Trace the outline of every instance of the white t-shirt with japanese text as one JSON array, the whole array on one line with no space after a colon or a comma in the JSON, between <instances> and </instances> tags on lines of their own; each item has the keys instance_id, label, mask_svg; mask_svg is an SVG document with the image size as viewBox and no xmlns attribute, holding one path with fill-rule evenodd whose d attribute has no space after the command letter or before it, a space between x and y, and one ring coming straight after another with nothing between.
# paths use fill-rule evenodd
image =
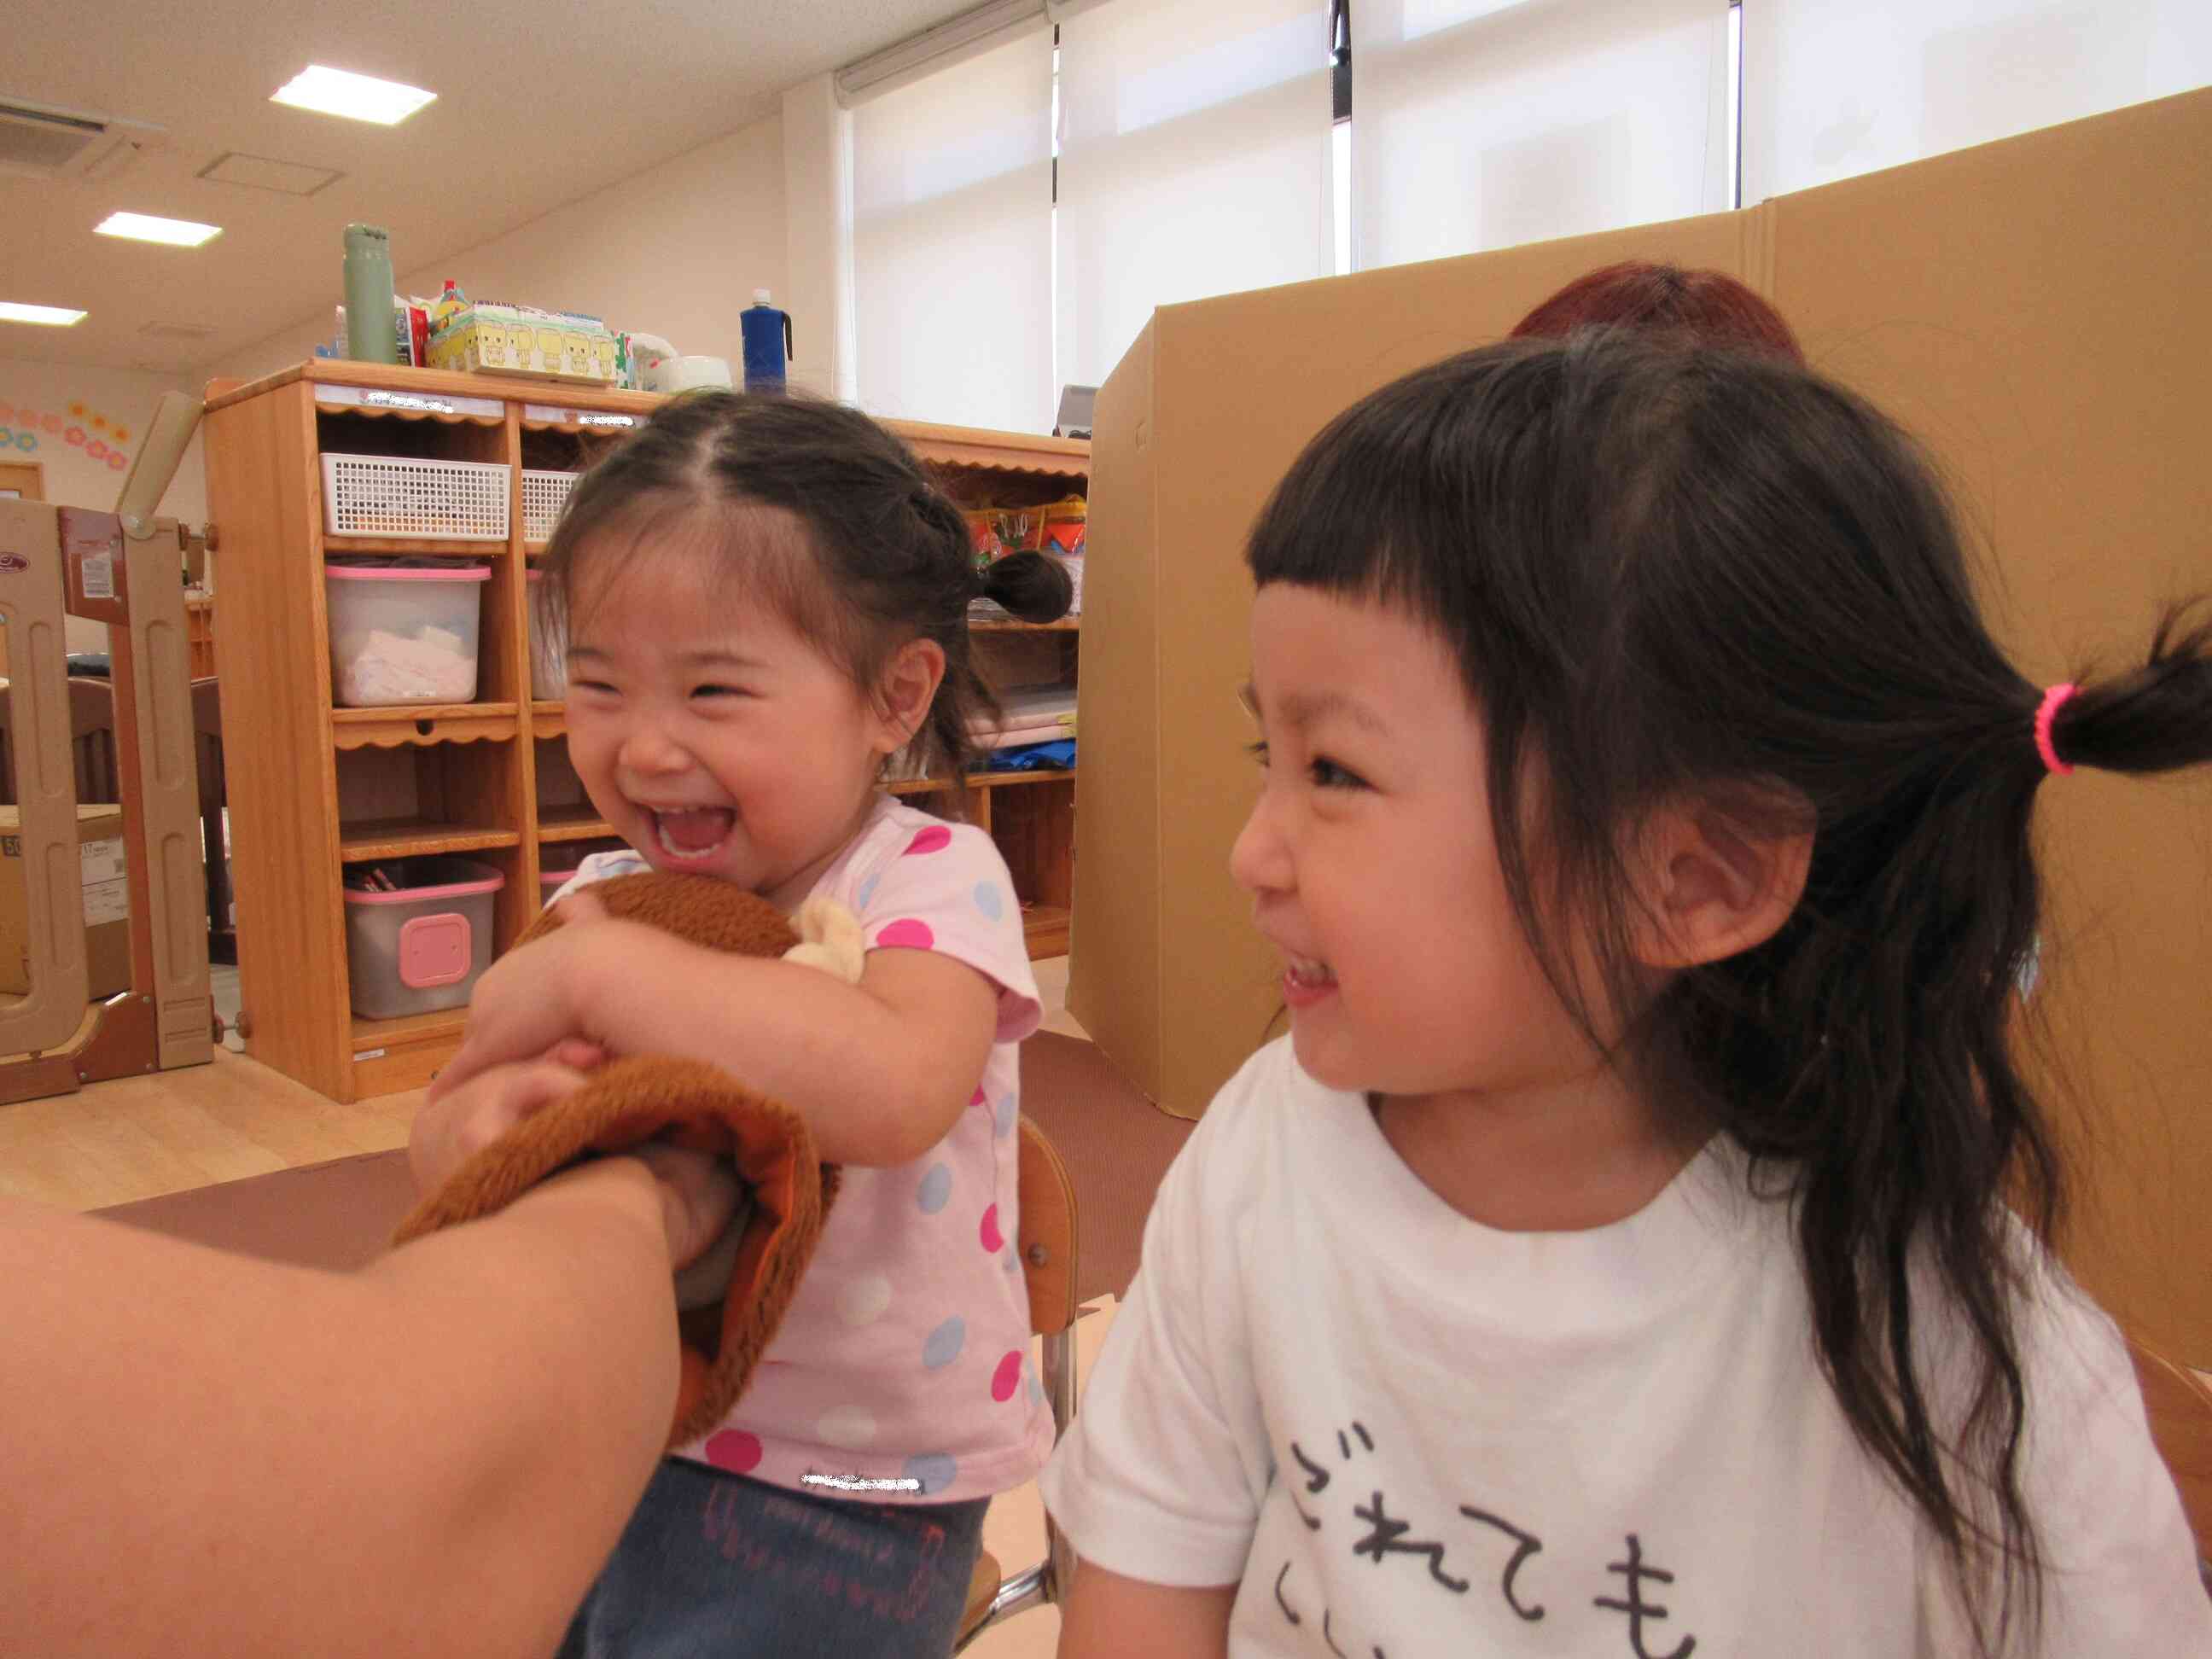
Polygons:
<instances>
[{"instance_id":1,"label":"white t-shirt with japanese text","mask_svg":"<svg viewBox=\"0 0 2212 1659\"><path fill-rule=\"evenodd\" d=\"M1948 1656L1972 1651L1943 1562L1909 1505L1856 1442L1818 1366L1787 1202L1750 1196L1741 1155L1717 1139L1641 1212L1582 1233L1502 1233L1454 1212L1395 1155L1361 1096L1328 1090L1302 1073L1285 1038L1259 1052L1218 1095L1164 1182L1146 1232L1141 1268L1042 1485L1048 1505L1082 1558L1129 1578L1189 1587L1237 1583L1229 1649L1232 1656ZM2052 1270L2020 1323L2031 1407L2023 1484L2051 1565L2043 1654L2212 1656L2212 1616L2173 1485L2151 1443L2126 1350L2112 1325Z\"/></svg>"}]
</instances>

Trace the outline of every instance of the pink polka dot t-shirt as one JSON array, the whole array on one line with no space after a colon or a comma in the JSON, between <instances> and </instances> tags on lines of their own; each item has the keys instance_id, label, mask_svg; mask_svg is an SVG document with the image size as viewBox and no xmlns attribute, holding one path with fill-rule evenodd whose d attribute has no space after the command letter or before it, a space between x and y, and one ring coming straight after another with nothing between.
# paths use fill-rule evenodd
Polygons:
<instances>
[{"instance_id":1,"label":"pink polka dot t-shirt","mask_svg":"<svg viewBox=\"0 0 2212 1659\"><path fill-rule=\"evenodd\" d=\"M807 1275L743 1399L717 1430L675 1454L808 1493L884 1501L945 1502L990 1496L1033 1479L1051 1449L1052 1424L1029 1354L1029 1310L1017 1249L1018 1043L1038 1025L1040 1008L1010 875L990 836L973 826L949 824L884 796L862 830L812 890L847 905L860 919L866 947L932 949L975 969L998 988L998 1027L979 1088L951 1132L917 1160L895 1168L848 1168ZM587 859L570 888L650 867L628 851Z\"/></svg>"}]
</instances>

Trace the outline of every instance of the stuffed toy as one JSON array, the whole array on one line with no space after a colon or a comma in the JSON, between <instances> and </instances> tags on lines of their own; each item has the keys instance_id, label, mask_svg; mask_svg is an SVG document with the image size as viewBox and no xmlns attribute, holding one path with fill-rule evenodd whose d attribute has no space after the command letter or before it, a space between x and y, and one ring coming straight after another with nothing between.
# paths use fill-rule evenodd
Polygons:
<instances>
[{"instance_id":1,"label":"stuffed toy","mask_svg":"<svg viewBox=\"0 0 2212 1659\"><path fill-rule=\"evenodd\" d=\"M401 1224L395 1244L496 1212L546 1177L586 1158L618 1152L654 1139L731 1158L750 1194L720 1241L678 1278L683 1374L669 1445L678 1445L713 1430L737 1401L782 1318L812 1253L836 1189L836 1168L819 1163L808 1127L798 1114L705 1062L650 1055L619 1058L599 1068L576 1093L528 1118L466 1162ZM590 889L610 916L653 925L692 942L747 955L782 957L822 969L856 984L863 961L860 928L850 912L830 901L809 900L793 926L770 902L727 883L701 876L653 872L611 878ZM525 945L562 926L558 906L547 909L518 942Z\"/></svg>"}]
</instances>

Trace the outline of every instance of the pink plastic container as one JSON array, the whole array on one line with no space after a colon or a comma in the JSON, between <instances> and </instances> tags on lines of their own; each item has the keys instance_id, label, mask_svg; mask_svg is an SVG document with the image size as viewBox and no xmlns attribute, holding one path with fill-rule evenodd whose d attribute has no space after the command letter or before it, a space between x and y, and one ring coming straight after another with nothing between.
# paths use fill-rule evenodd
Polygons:
<instances>
[{"instance_id":1,"label":"pink plastic container","mask_svg":"<svg viewBox=\"0 0 2212 1659\"><path fill-rule=\"evenodd\" d=\"M411 860L401 868L411 884L387 893L345 888L351 1006L356 1013L368 1018L393 1018L464 1005L492 959L495 895L504 884L504 874L495 868L468 860L441 857Z\"/></svg>"},{"instance_id":2,"label":"pink plastic container","mask_svg":"<svg viewBox=\"0 0 2212 1659\"><path fill-rule=\"evenodd\" d=\"M428 568L330 564L325 569L334 702L348 708L471 702L476 697L483 595L490 572L484 567L463 565Z\"/></svg>"},{"instance_id":3,"label":"pink plastic container","mask_svg":"<svg viewBox=\"0 0 2212 1659\"><path fill-rule=\"evenodd\" d=\"M585 842L566 843L544 849L541 855L541 908L550 903L560 889L574 878L585 858L596 854L623 850L623 843L618 839L600 838Z\"/></svg>"}]
</instances>

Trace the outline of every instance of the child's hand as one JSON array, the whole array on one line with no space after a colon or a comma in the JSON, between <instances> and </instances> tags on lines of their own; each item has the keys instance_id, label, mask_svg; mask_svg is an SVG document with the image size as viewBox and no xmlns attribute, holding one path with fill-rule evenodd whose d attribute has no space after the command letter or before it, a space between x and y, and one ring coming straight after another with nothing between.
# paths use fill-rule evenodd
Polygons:
<instances>
[{"instance_id":1,"label":"child's hand","mask_svg":"<svg viewBox=\"0 0 2212 1659\"><path fill-rule=\"evenodd\" d=\"M560 1043L580 1039L605 1056L586 1020L593 1000L586 988L586 970L604 972L630 942L656 939L665 950L667 938L633 923L611 920L597 898L584 891L561 902L562 928L500 959L479 979L473 991L463 1043L431 1085L426 1100L435 1106L492 1069L550 1055Z\"/></svg>"},{"instance_id":2,"label":"child's hand","mask_svg":"<svg viewBox=\"0 0 2212 1659\"><path fill-rule=\"evenodd\" d=\"M604 1053L589 1042L572 1039L558 1042L535 1060L491 1067L461 1085L433 1090L413 1122L409 1147L410 1165L419 1192L426 1195L440 1188L471 1156L498 1139L525 1118L567 1096L587 1081L586 1073L603 1062Z\"/></svg>"}]
</instances>

